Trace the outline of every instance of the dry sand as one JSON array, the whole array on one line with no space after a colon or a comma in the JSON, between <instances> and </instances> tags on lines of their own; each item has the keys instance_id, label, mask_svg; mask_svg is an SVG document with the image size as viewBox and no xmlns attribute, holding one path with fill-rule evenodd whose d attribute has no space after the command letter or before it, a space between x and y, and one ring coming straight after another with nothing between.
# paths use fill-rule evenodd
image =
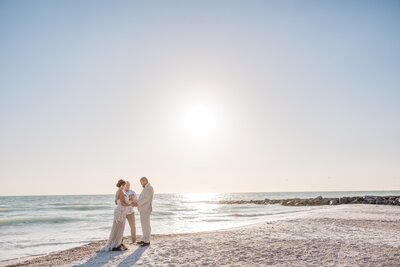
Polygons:
<instances>
[{"instance_id":1,"label":"dry sand","mask_svg":"<svg viewBox=\"0 0 400 267\"><path fill-rule=\"evenodd\" d=\"M151 246L145 248L130 244L130 250L123 252L97 252L106 242L100 241L76 248L51 254L11 266L187 266L362 266L400 266L400 206L354 205L340 205L295 218L266 222L234 229L220 231L188 234L153 236Z\"/></svg>"}]
</instances>

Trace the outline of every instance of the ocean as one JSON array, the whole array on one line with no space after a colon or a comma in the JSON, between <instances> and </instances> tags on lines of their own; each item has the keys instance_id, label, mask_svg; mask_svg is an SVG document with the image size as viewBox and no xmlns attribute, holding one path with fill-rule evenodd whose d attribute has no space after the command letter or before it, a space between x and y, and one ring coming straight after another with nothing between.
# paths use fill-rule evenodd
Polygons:
<instances>
[{"instance_id":1,"label":"ocean","mask_svg":"<svg viewBox=\"0 0 400 267\"><path fill-rule=\"evenodd\" d=\"M37 256L86 244L93 240L107 239L112 225L114 204L114 194L108 195L76 195L54 196L0 196L0 263L10 260L27 257ZM311 212L316 209L331 208L327 206L299 207L290 207L278 205L258 205L254 204L238 205L218 204L222 200L248 200L255 199L310 198L319 196L330 197L376 195L400 195L400 191L345 191L343 192L334 192L244 193L204 194L156 194L153 201L152 226L152 234L167 234L196 232L216 230L242 226L272 219L289 217L301 213ZM137 233L141 234L140 220L136 211L136 219ZM125 235L129 235L129 225L126 223Z\"/></svg>"}]
</instances>

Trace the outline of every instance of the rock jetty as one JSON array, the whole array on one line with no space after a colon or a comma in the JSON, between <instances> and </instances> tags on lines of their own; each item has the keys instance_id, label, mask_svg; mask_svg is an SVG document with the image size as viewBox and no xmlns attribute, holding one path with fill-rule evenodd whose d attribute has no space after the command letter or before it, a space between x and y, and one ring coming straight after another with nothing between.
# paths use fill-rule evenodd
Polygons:
<instances>
[{"instance_id":1,"label":"rock jetty","mask_svg":"<svg viewBox=\"0 0 400 267\"><path fill-rule=\"evenodd\" d=\"M220 201L220 204L257 204L261 205L278 204L286 206L310 206L329 205L352 204L366 204L389 205L395 205L400 206L400 196L362 196L350 197L330 198L326 198L319 196L315 198L301 199L302 198L279 199L269 199L267 198L263 200L236 200Z\"/></svg>"}]
</instances>

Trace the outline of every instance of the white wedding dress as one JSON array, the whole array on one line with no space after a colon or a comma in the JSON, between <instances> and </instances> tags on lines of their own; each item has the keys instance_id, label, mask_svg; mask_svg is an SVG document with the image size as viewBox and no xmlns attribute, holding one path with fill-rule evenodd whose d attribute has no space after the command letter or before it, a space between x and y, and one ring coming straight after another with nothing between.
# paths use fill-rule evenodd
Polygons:
<instances>
[{"instance_id":1,"label":"white wedding dress","mask_svg":"<svg viewBox=\"0 0 400 267\"><path fill-rule=\"evenodd\" d=\"M113 223L110 235L108 241L106 245L102 250L105 251L110 251L114 248L115 248L119 247L122 243L123 236L125 225L126 217L128 210L129 207L121 205L120 200L117 200L117 205L115 209L114 210L114 216ZM129 199L126 195L125 198L125 202L129 204Z\"/></svg>"}]
</instances>

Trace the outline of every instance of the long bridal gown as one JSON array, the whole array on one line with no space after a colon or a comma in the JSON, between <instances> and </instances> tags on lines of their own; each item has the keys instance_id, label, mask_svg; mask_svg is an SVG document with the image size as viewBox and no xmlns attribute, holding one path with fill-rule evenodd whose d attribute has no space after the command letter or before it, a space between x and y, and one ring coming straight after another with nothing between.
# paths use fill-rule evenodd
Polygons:
<instances>
[{"instance_id":1,"label":"long bridal gown","mask_svg":"<svg viewBox=\"0 0 400 267\"><path fill-rule=\"evenodd\" d=\"M119 199L118 201L117 199L117 205L115 209L114 210L114 216L113 223L110 235L108 241L106 245L103 249L103 251L110 251L114 248L115 248L119 247L122 243L123 236L126 218L128 207L126 206L122 206ZM129 204L129 199L126 195L125 198L125 202Z\"/></svg>"}]
</instances>

